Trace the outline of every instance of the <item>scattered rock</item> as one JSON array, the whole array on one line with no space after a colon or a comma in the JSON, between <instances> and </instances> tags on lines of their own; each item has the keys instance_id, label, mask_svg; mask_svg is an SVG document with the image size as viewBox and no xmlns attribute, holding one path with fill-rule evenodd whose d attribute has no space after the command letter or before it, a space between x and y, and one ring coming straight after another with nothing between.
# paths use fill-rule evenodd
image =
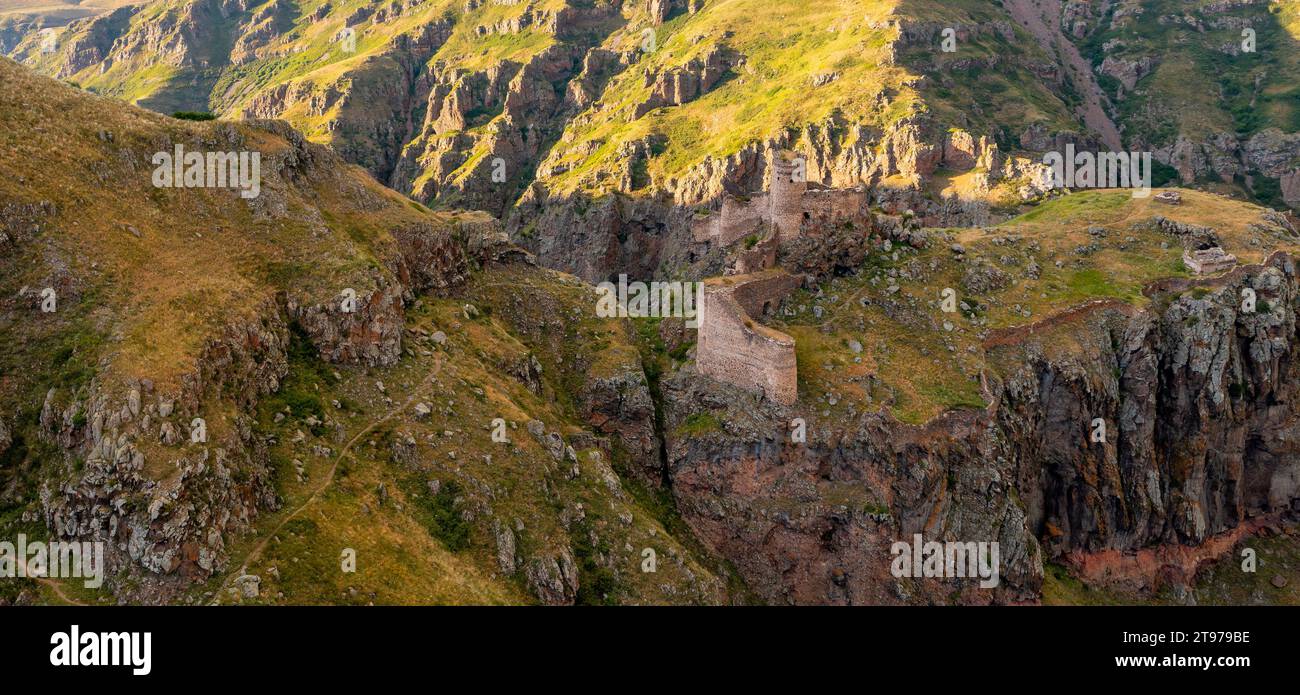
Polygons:
<instances>
[{"instance_id":1,"label":"scattered rock","mask_svg":"<svg viewBox=\"0 0 1300 695\"><path fill-rule=\"evenodd\" d=\"M257 598L259 595L260 577L256 575L242 575L235 580L235 584L238 588L241 595L245 598Z\"/></svg>"}]
</instances>

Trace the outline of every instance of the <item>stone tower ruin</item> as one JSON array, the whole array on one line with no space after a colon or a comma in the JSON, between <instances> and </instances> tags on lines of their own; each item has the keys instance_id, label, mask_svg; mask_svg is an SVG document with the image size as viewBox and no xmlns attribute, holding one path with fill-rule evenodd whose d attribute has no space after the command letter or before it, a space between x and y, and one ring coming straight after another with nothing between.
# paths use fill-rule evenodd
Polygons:
<instances>
[{"instance_id":1,"label":"stone tower ruin","mask_svg":"<svg viewBox=\"0 0 1300 695\"><path fill-rule=\"evenodd\" d=\"M803 194L807 190L806 165L804 159L782 153L778 153L773 159L769 169L768 220L781 240L789 240L799 237L803 216Z\"/></svg>"}]
</instances>

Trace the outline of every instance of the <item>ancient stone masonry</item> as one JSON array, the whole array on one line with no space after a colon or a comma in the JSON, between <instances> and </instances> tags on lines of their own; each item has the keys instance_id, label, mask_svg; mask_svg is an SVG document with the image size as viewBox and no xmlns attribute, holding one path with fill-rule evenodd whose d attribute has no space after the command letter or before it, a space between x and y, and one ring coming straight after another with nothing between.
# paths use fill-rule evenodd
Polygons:
<instances>
[{"instance_id":1,"label":"ancient stone masonry","mask_svg":"<svg viewBox=\"0 0 1300 695\"><path fill-rule=\"evenodd\" d=\"M1300 445L1294 435L1297 419L1296 301L1300 294L1295 261L1280 251L1260 265L1248 265L1212 279L1169 278L1145 289L1154 300L1141 308L1122 301L1096 301L1028 326L993 333L983 349L1005 369L990 383L989 408L953 411L921 426L900 423L887 412L866 413L817 431L804 446L792 447L770 437L791 422L788 410L770 402L745 402L680 370L662 381L671 488L685 519L709 545L733 563L750 588L770 602L851 604L1000 603L1041 600L1045 562L1064 564L1090 581L1142 592L1189 585L1205 562L1229 553L1244 534L1293 511L1300 495ZM992 538L1001 542L1002 583L991 593L918 580L900 590L885 561L892 543L918 531L939 538ZM681 432L674 426L706 408L728 425L702 435ZM1088 421L1097 416L1109 422L1108 443L1091 442ZM1240 298L1247 287L1268 303L1270 310L1244 311ZM1086 349L1054 349L1062 335Z\"/></svg>"},{"instance_id":2,"label":"ancient stone masonry","mask_svg":"<svg viewBox=\"0 0 1300 695\"><path fill-rule=\"evenodd\" d=\"M866 188L830 189L805 181L803 155L777 153L767 159L768 192L745 197L727 196L719 213L697 217L692 231L696 242L726 247L746 238L744 246L732 252L725 278L706 281L703 318L700 324L696 360L700 372L721 381L760 391L772 401L787 405L798 399L793 338L757 324L756 320L777 306L786 293L800 285L803 277L820 275L811 259L856 265L865 253L865 239L859 231L875 225ZM798 266L797 276L777 268L779 250Z\"/></svg>"},{"instance_id":3,"label":"ancient stone masonry","mask_svg":"<svg viewBox=\"0 0 1300 695\"><path fill-rule=\"evenodd\" d=\"M1208 274L1217 273L1232 269L1237 264L1237 258L1223 249L1218 235L1212 228L1178 222L1157 215L1153 220L1156 226L1163 232L1177 236L1181 241L1184 249L1183 260L1188 269L1198 274Z\"/></svg>"},{"instance_id":4,"label":"ancient stone masonry","mask_svg":"<svg viewBox=\"0 0 1300 695\"><path fill-rule=\"evenodd\" d=\"M778 247L778 239L774 236L770 236L751 247L739 252L728 274L741 275L756 272L775 266Z\"/></svg>"},{"instance_id":5,"label":"ancient stone masonry","mask_svg":"<svg viewBox=\"0 0 1300 695\"><path fill-rule=\"evenodd\" d=\"M1191 249L1184 251L1183 260L1189 269L1198 274L1212 274L1232 269L1236 264L1237 260L1235 256L1226 252L1220 247L1215 246L1207 249Z\"/></svg>"},{"instance_id":6,"label":"ancient stone masonry","mask_svg":"<svg viewBox=\"0 0 1300 695\"><path fill-rule=\"evenodd\" d=\"M768 210L766 194L756 198L748 198L726 197L720 211L702 218L697 217L692 226L693 235L695 242L708 242L723 246L731 244L749 234L758 227L768 222L765 214Z\"/></svg>"},{"instance_id":7,"label":"ancient stone masonry","mask_svg":"<svg viewBox=\"0 0 1300 695\"><path fill-rule=\"evenodd\" d=\"M698 371L717 380L760 391L768 398L785 406L797 401L797 379L793 338L757 323L755 319L773 309L788 292L801 284L799 279L776 268L778 247L784 242L799 239L807 226L822 226L861 218L868 208L865 189L837 190L811 189L804 173L805 161L802 157L781 153L771 157L767 172L768 192L744 198L727 196L720 212L697 220L692 230L696 241L726 246L748 236L762 237L737 253L728 277L706 281L703 319L700 325L696 359Z\"/></svg>"},{"instance_id":8,"label":"ancient stone masonry","mask_svg":"<svg viewBox=\"0 0 1300 695\"><path fill-rule=\"evenodd\" d=\"M769 193L747 199L729 198L724 201L722 212L695 226L695 240L726 245L746 236L765 234L763 238L738 253L728 277L706 280L703 317L700 324L696 360L699 372L711 378L762 392L765 397L787 406L797 401L797 374L793 340L790 336L759 324L756 319L776 308L783 296L800 284L801 280L775 267L780 242L799 238L805 218L815 213L819 218L857 209L853 196L819 191L811 206L805 204L810 194L803 172L804 162L801 158L779 155L773 158L768 169Z\"/></svg>"},{"instance_id":9,"label":"ancient stone masonry","mask_svg":"<svg viewBox=\"0 0 1300 695\"><path fill-rule=\"evenodd\" d=\"M870 206L865 188L831 190L806 182L803 157L778 154L772 158L767 170L768 192L746 196L728 196L724 198L721 210L695 219L692 228L694 240L725 246L752 234L759 233L764 226L775 231L781 241L793 240L804 233L805 221L826 225L862 218Z\"/></svg>"},{"instance_id":10,"label":"ancient stone masonry","mask_svg":"<svg viewBox=\"0 0 1300 695\"><path fill-rule=\"evenodd\" d=\"M801 158L776 157L772 163L769 171L768 221L776 234L782 234L787 238L798 238L802 224L803 198L807 188L805 161Z\"/></svg>"},{"instance_id":11,"label":"ancient stone masonry","mask_svg":"<svg viewBox=\"0 0 1300 695\"><path fill-rule=\"evenodd\" d=\"M793 404L797 399L797 376L794 338L760 324L752 318L774 308L784 295L799 285L799 279L776 268L757 273L708 280L705 285L704 314L699 330L696 364L700 373L721 381L759 390L768 398L783 405Z\"/></svg>"}]
</instances>

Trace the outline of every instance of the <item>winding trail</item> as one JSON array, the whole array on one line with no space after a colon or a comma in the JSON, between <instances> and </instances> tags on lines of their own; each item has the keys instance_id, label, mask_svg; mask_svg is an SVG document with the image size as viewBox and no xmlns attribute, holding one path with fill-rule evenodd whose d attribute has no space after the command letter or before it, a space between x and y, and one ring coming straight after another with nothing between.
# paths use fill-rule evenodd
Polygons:
<instances>
[{"instance_id":1,"label":"winding trail","mask_svg":"<svg viewBox=\"0 0 1300 695\"><path fill-rule=\"evenodd\" d=\"M1106 99L1092 71L1090 63L1081 55L1077 47L1063 34L1061 26L1062 6L1060 0L1005 0L1005 7L1012 17L1034 36L1045 50L1057 57L1071 74L1070 80L1083 98L1082 117L1086 125L1098 135L1104 145L1114 151L1122 150L1122 140L1119 130L1108 114L1104 105Z\"/></svg>"},{"instance_id":2,"label":"winding trail","mask_svg":"<svg viewBox=\"0 0 1300 695\"><path fill-rule=\"evenodd\" d=\"M233 580L246 574L250 564L260 556L272 538L276 537L287 523L296 518L324 492L332 484L338 467L343 458L349 455L354 445L373 430L407 409L419 398L423 391L441 371L443 363L440 355L435 358L435 363L424 380L413 389L410 396L400 405L389 410L381 417L373 421L347 441L337 455L322 482L307 498L265 535L261 541L248 552L238 570L230 572L215 592L210 605L218 605Z\"/></svg>"},{"instance_id":3,"label":"winding trail","mask_svg":"<svg viewBox=\"0 0 1300 695\"><path fill-rule=\"evenodd\" d=\"M86 604L67 595L62 589L58 581L47 577L32 576L26 564L25 559L21 557L17 557L17 562L27 577L45 586L55 593L58 597L66 603L72 605L85 606Z\"/></svg>"}]
</instances>

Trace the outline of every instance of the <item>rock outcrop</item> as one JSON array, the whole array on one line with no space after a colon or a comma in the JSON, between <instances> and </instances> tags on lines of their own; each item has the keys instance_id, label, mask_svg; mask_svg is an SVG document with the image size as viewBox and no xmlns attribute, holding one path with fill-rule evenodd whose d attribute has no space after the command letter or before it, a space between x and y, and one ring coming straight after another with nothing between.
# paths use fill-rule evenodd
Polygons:
<instances>
[{"instance_id":1,"label":"rock outcrop","mask_svg":"<svg viewBox=\"0 0 1300 695\"><path fill-rule=\"evenodd\" d=\"M216 398L229 398L246 409L277 388L287 369L288 329L276 308L267 306L262 320L233 324L208 344L197 364L176 392L156 393L148 380L128 384L121 390L94 383L86 396L50 389L40 416L42 434L70 455L84 460L84 466L44 485L40 493L46 523L56 537L105 540L109 572L145 578L123 596L149 602L165 600L190 580L204 579L224 563L226 538L248 528L259 512L277 508L264 450L252 434L251 421L242 414L229 424L204 421L204 406ZM177 473L159 478L158 470L173 470Z\"/></svg>"},{"instance_id":2,"label":"rock outcrop","mask_svg":"<svg viewBox=\"0 0 1300 695\"><path fill-rule=\"evenodd\" d=\"M578 394L581 412L585 420L595 431L615 438L635 466L633 473L642 481L657 487L662 485L664 476L659 455L659 442L656 431L656 411L645 373L635 355L628 355L626 359L611 365L611 369L588 373Z\"/></svg>"},{"instance_id":3,"label":"rock outcrop","mask_svg":"<svg viewBox=\"0 0 1300 695\"><path fill-rule=\"evenodd\" d=\"M192 324L199 345L173 348L183 359L166 379L152 372L155 354L128 369L111 369L117 353L77 355L91 361L77 380L58 380L46 390L35 422L24 426L25 448L48 447L49 466L39 485L40 510L53 537L105 541L110 580L121 599L166 602L187 586L224 568L228 540L249 528L258 514L278 508L265 442L254 434L253 410L263 398L279 390L286 374L292 323L326 361L392 365L400 355L405 306L420 294L445 292L461 286L473 265L499 259L504 241L479 215L439 216L413 212L324 147L310 143L282 122L226 123L190 128L156 116L131 114L129 120L110 110L88 138L119 169L85 185L87 195L137 195L150 179L140 152L171 152L175 145L191 151L261 151L260 195L248 200L235 196L207 208L218 192L192 192L178 204L195 206L220 229L234 220L265 220L267 226L248 231L253 237L278 224L296 225L322 240L334 232L323 223L327 204L401 220L367 240L376 257L368 272L345 273L356 290L356 308L345 313L323 288L294 285L273 290L268 284L249 292L255 300L234 310L213 306L212 325ZM5 200L0 205L0 259L10 264L51 238L78 242L81 225L101 223L64 204ZM37 266L47 265L61 304L75 316L81 302L107 290L95 267L75 269L54 252L38 256ZM104 327L122 320L113 303L98 299L95 316ZM66 108L83 108L92 97L55 85ZM128 223L120 232L131 244L158 243ZM5 302L5 311L35 311L23 294ZM25 78L17 67L7 63L5 80ZM234 272L220 282L245 281Z\"/></svg>"},{"instance_id":4,"label":"rock outcrop","mask_svg":"<svg viewBox=\"0 0 1300 695\"><path fill-rule=\"evenodd\" d=\"M1240 267L1218 280L1161 282L1149 290L1165 299L1141 310L1117 302L1099 301L1030 327L995 332L985 343L1000 376L988 375L991 404L985 411L953 411L922 426L904 425L883 414L866 414L849 421L822 421L809 413L696 379L685 369L664 380L669 477L684 517L706 542L733 562L752 588L768 600L785 603L862 603L1015 602L1036 599L1046 559L1094 569L1105 555L1172 548L1220 547L1215 539L1250 522L1292 510L1300 498L1300 454L1296 432L1300 422L1294 392L1300 382L1296 312L1300 289L1293 260L1276 253L1265 264ZM1001 586L983 591L972 581L899 578L890 573L891 543L918 533L937 541L998 541L1001 545ZM1215 554L1161 552L1143 557L1200 558L1189 565L1149 560L1095 579L1148 589L1189 580L1197 565ZM679 425L700 411L714 413L721 425L713 431L682 434ZM796 416L808 418L807 444L791 443L788 424ZM1062 350L1049 337L1063 330L1088 347L1083 352ZM1262 300L1257 311L1245 312L1239 299L1247 286Z\"/></svg>"},{"instance_id":5,"label":"rock outcrop","mask_svg":"<svg viewBox=\"0 0 1300 695\"><path fill-rule=\"evenodd\" d=\"M663 182L665 192L644 197L608 196L596 201L584 194L551 195L540 181L527 190L505 222L516 241L537 255L540 262L594 281L623 272L636 277L652 277L663 268L692 267L697 278L715 272L714 258L698 244L708 241L714 248L727 245L777 221L799 229L808 224L828 230L840 223L869 226L872 206L893 214L909 212L926 226L965 226L990 222L988 202L930 195L922 185L940 168L972 173L985 189L1000 184L1013 184L1025 200L1036 198L1051 189L1045 166L1024 157L1003 155L997 144L960 130L945 130L926 117L898 122L882 135L833 119L744 149L728 158L707 158L681 178ZM803 153L803 180L773 196L771 182L777 164L788 150Z\"/></svg>"},{"instance_id":6,"label":"rock outcrop","mask_svg":"<svg viewBox=\"0 0 1300 695\"><path fill-rule=\"evenodd\" d=\"M738 60L735 54L724 46L716 46L703 57L694 59L685 65L655 74L645 73L646 86L651 88L649 97L634 107L632 114L634 120L657 108L682 105L699 97L713 89Z\"/></svg>"}]
</instances>

